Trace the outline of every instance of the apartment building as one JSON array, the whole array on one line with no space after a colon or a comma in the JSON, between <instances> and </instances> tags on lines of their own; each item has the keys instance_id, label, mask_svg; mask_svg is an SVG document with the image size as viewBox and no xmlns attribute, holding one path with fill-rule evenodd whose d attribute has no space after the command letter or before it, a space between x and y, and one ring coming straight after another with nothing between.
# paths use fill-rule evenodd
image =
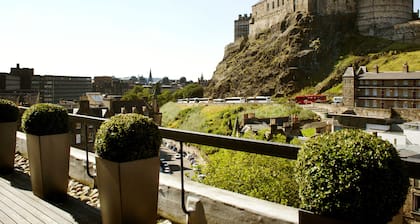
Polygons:
<instances>
[{"instance_id":1,"label":"apartment building","mask_svg":"<svg viewBox=\"0 0 420 224\"><path fill-rule=\"evenodd\" d=\"M402 72L380 72L379 67L375 67L373 72L368 71L366 67L361 67L356 70L350 66L343 75L343 96L344 106L353 107L382 108L386 109L391 108L420 108L420 72L410 72L408 64L404 64Z\"/></svg>"}]
</instances>

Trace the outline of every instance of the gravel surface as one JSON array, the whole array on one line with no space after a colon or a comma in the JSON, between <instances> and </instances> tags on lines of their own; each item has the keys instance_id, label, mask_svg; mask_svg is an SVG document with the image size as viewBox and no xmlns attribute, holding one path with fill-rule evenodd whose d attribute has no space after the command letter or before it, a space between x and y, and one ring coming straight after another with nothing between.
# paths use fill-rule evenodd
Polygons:
<instances>
[{"instance_id":1,"label":"gravel surface","mask_svg":"<svg viewBox=\"0 0 420 224\"><path fill-rule=\"evenodd\" d=\"M100 208L98 188L92 188L79 182L69 178L68 194L72 197L84 202L89 205L93 207ZM30 175L29 162L28 160L18 153L15 153L15 170L22 172L26 174ZM171 224L172 222L164 219L160 219L157 223L162 224Z\"/></svg>"}]
</instances>

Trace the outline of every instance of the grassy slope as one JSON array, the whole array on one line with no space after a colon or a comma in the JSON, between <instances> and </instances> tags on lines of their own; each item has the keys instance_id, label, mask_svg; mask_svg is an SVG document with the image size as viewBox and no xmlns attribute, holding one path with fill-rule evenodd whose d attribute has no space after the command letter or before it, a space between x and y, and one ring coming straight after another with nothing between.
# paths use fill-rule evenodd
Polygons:
<instances>
[{"instance_id":1,"label":"grassy slope","mask_svg":"<svg viewBox=\"0 0 420 224\"><path fill-rule=\"evenodd\" d=\"M346 42L347 44L343 46L342 55L336 63L333 70L325 80L313 87L306 88L294 95L321 93L324 93L331 97L337 95L341 95L342 93L341 77L346 68L353 65L360 66L367 66L368 70L373 70L374 66L378 65L381 71L401 71L404 63L408 62L411 71L420 71L420 46L413 44L396 42L372 37L354 36L350 36Z\"/></svg>"}]
</instances>

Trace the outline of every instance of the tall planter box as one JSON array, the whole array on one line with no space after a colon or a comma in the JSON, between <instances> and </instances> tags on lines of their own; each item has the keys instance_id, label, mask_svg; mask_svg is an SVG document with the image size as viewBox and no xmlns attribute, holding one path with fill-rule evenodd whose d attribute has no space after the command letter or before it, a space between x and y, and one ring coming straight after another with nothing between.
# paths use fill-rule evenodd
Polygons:
<instances>
[{"instance_id":1,"label":"tall planter box","mask_svg":"<svg viewBox=\"0 0 420 224\"><path fill-rule=\"evenodd\" d=\"M156 223L157 219L157 205L159 181L159 157L155 157L151 158L119 163L97 157L96 162L99 193L102 222L106 224L109 223Z\"/></svg>"},{"instance_id":2,"label":"tall planter box","mask_svg":"<svg viewBox=\"0 0 420 224\"><path fill-rule=\"evenodd\" d=\"M13 171L14 167L14 163L16 144L16 140L17 122L0 122L0 172L4 173Z\"/></svg>"},{"instance_id":3,"label":"tall planter box","mask_svg":"<svg viewBox=\"0 0 420 224\"><path fill-rule=\"evenodd\" d=\"M30 169L31 176L32 190L35 195L41 198L58 199L64 198L67 194L69 170L70 142L70 135L66 133L64 134L60 134L39 136L30 134L27 134L27 145Z\"/></svg>"}]
</instances>

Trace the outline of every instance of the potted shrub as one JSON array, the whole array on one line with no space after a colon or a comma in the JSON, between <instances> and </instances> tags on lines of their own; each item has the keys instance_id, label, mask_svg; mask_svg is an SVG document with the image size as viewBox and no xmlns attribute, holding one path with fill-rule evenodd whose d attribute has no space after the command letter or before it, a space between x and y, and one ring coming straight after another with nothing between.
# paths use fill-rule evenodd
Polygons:
<instances>
[{"instance_id":1,"label":"potted shrub","mask_svg":"<svg viewBox=\"0 0 420 224\"><path fill-rule=\"evenodd\" d=\"M322 135L311 139L304 145L299 153L296 165L297 179L302 208L323 216L331 217L340 220L344 220L351 223L387 223L398 213L405 200L409 184L407 172L395 148L388 142L361 130L343 130L338 132Z\"/></svg>"},{"instance_id":2,"label":"potted shrub","mask_svg":"<svg viewBox=\"0 0 420 224\"><path fill-rule=\"evenodd\" d=\"M22 129L26 134L27 146L33 194L41 198L58 199L66 196L68 184L70 145L70 139L68 123L68 114L66 109L58 105L46 103L34 104L22 114Z\"/></svg>"},{"instance_id":3,"label":"potted shrub","mask_svg":"<svg viewBox=\"0 0 420 224\"><path fill-rule=\"evenodd\" d=\"M151 119L139 114L128 113L130 114L120 114L112 117L101 125L97 133L94 146L96 153L96 162L100 205L103 223L156 223L157 219L157 206L160 162L159 157L159 151L161 139L158 127Z\"/></svg>"},{"instance_id":4,"label":"potted shrub","mask_svg":"<svg viewBox=\"0 0 420 224\"><path fill-rule=\"evenodd\" d=\"M14 102L4 99L0 99L0 143L1 141L0 148L0 172L5 173L13 171L14 167L14 162L16 145L16 141L17 121L19 117L19 110L17 106Z\"/></svg>"}]
</instances>

